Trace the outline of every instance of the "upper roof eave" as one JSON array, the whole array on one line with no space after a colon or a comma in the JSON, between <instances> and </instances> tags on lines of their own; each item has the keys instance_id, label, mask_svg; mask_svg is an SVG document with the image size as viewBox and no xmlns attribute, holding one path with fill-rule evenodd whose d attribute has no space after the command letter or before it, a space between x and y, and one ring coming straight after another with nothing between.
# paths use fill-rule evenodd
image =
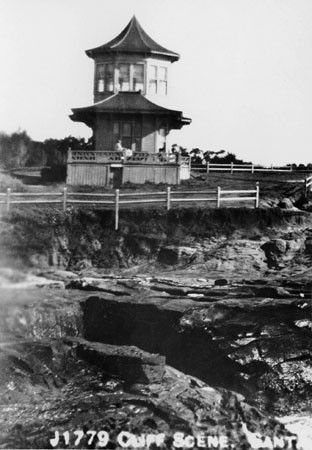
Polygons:
<instances>
[{"instance_id":1,"label":"upper roof eave","mask_svg":"<svg viewBox=\"0 0 312 450\"><path fill-rule=\"evenodd\" d=\"M89 106L78 108L72 108L73 114L86 113L92 114L97 113L110 113L114 112L127 113L159 114L167 114L182 115L182 111L170 109L159 105L149 100L140 93L140 91L135 92L121 92L113 94L109 97L94 104Z\"/></svg>"}]
</instances>

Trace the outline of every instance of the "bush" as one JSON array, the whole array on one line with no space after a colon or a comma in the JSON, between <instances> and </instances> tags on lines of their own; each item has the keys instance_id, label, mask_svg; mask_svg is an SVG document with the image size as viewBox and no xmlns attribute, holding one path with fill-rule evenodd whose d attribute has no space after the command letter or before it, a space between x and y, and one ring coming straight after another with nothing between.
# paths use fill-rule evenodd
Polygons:
<instances>
[{"instance_id":1,"label":"bush","mask_svg":"<svg viewBox=\"0 0 312 450\"><path fill-rule=\"evenodd\" d=\"M28 190L26 186L19 180L7 174L1 173L0 174L0 192L4 192L9 188L14 192L24 192Z\"/></svg>"},{"instance_id":2,"label":"bush","mask_svg":"<svg viewBox=\"0 0 312 450\"><path fill-rule=\"evenodd\" d=\"M66 177L67 167L63 165L54 165L51 167L42 169L41 174L42 181L47 182L61 182L66 181Z\"/></svg>"}]
</instances>

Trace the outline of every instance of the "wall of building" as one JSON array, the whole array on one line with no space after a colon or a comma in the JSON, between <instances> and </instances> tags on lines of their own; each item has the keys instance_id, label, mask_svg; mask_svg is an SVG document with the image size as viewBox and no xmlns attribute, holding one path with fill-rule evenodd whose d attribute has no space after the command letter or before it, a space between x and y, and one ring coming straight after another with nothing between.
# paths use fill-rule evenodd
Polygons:
<instances>
[{"instance_id":1,"label":"wall of building","mask_svg":"<svg viewBox=\"0 0 312 450\"><path fill-rule=\"evenodd\" d=\"M96 123L94 131L95 145L95 150L109 151L113 151L114 147L112 129L112 122L108 119L102 117L98 117Z\"/></svg>"},{"instance_id":2,"label":"wall of building","mask_svg":"<svg viewBox=\"0 0 312 450\"><path fill-rule=\"evenodd\" d=\"M144 184L145 182L149 182L157 184L161 183L170 184L180 184L180 169L178 166L154 165L138 165L136 166L132 165L130 166L124 166L123 168L122 183L130 182L136 184Z\"/></svg>"},{"instance_id":3,"label":"wall of building","mask_svg":"<svg viewBox=\"0 0 312 450\"><path fill-rule=\"evenodd\" d=\"M100 186L108 186L109 182L109 175L110 171L109 169L109 165L97 163L98 164L91 164L83 163L79 164L75 163L75 164L68 163L67 168L67 178L66 183L70 185L77 185Z\"/></svg>"},{"instance_id":4,"label":"wall of building","mask_svg":"<svg viewBox=\"0 0 312 450\"><path fill-rule=\"evenodd\" d=\"M157 130L155 129L156 125L155 124L155 119L152 117L146 116L143 118L142 131L142 152L154 153L158 151L159 150L155 148L156 146L156 136Z\"/></svg>"},{"instance_id":5,"label":"wall of building","mask_svg":"<svg viewBox=\"0 0 312 450\"><path fill-rule=\"evenodd\" d=\"M114 168L111 169L109 164L103 164L99 163L95 164L81 163L69 163L67 169L67 184L70 185L107 186L114 187L118 187L118 183L123 184L128 182L136 184L142 184L149 182L157 184L162 183L174 185L180 183L180 167L177 165L162 165L152 164L144 165L142 164L127 166L120 167L119 172L114 173Z\"/></svg>"}]
</instances>

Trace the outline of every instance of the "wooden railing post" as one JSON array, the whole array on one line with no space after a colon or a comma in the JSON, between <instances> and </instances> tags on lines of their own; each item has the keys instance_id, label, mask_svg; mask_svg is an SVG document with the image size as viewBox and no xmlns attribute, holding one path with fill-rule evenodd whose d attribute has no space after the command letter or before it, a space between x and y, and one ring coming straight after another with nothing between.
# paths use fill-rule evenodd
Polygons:
<instances>
[{"instance_id":1,"label":"wooden railing post","mask_svg":"<svg viewBox=\"0 0 312 450\"><path fill-rule=\"evenodd\" d=\"M217 187L217 208L220 208L221 198L221 187Z\"/></svg>"},{"instance_id":2,"label":"wooden railing post","mask_svg":"<svg viewBox=\"0 0 312 450\"><path fill-rule=\"evenodd\" d=\"M66 186L63 190L63 211L66 211L67 201L67 190Z\"/></svg>"},{"instance_id":3,"label":"wooden railing post","mask_svg":"<svg viewBox=\"0 0 312 450\"><path fill-rule=\"evenodd\" d=\"M10 208L10 202L11 190L9 187L7 190L6 205L6 211L9 212Z\"/></svg>"},{"instance_id":4,"label":"wooden railing post","mask_svg":"<svg viewBox=\"0 0 312 450\"><path fill-rule=\"evenodd\" d=\"M119 227L119 189L116 189L115 192L115 230L117 231Z\"/></svg>"},{"instance_id":5,"label":"wooden railing post","mask_svg":"<svg viewBox=\"0 0 312 450\"><path fill-rule=\"evenodd\" d=\"M210 164L208 160L207 165L207 174L209 174Z\"/></svg>"},{"instance_id":6,"label":"wooden railing post","mask_svg":"<svg viewBox=\"0 0 312 450\"><path fill-rule=\"evenodd\" d=\"M254 172L254 165L252 162L251 171L252 175Z\"/></svg>"},{"instance_id":7,"label":"wooden railing post","mask_svg":"<svg viewBox=\"0 0 312 450\"><path fill-rule=\"evenodd\" d=\"M231 162L231 174L233 174L233 162Z\"/></svg>"},{"instance_id":8,"label":"wooden railing post","mask_svg":"<svg viewBox=\"0 0 312 450\"><path fill-rule=\"evenodd\" d=\"M172 188L168 187L167 188L166 198L167 210L170 210L171 202L171 189Z\"/></svg>"},{"instance_id":9,"label":"wooden railing post","mask_svg":"<svg viewBox=\"0 0 312 450\"><path fill-rule=\"evenodd\" d=\"M259 186L259 182L257 182L256 185L256 193L255 204L255 208L259 208L259 192L260 194Z\"/></svg>"}]
</instances>

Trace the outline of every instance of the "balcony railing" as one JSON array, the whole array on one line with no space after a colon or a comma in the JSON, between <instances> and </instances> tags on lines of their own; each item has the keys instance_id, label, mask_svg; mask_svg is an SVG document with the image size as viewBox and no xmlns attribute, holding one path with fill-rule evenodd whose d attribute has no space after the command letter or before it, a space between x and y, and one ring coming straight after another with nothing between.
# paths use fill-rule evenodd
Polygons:
<instances>
[{"instance_id":1,"label":"balcony railing","mask_svg":"<svg viewBox=\"0 0 312 450\"><path fill-rule=\"evenodd\" d=\"M68 154L68 163L78 163L82 162L93 163L117 163L126 165L137 164L170 164L189 165L189 158L179 156L181 155L158 153L134 152L131 156L127 156L126 152L108 151L74 150L70 150Z\"/></svg>"}]
</instances>

